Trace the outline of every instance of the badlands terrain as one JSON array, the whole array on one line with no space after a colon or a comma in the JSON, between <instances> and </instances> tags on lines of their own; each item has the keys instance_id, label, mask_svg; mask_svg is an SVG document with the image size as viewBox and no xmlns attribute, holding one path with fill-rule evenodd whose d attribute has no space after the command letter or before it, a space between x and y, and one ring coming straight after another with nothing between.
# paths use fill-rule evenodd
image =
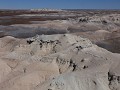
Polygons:
<instances>
[{"instance_id":1,"label":"badlands terrain","mask_svg":"<svg viewBox=\"0 0 120 90\"><path fill-rule=\"evenodd\" d=\"M120 10L65 10L43 9L32 9L30 10L0 10L0 90L120 90Z\"/></svg>"}]
</instances>

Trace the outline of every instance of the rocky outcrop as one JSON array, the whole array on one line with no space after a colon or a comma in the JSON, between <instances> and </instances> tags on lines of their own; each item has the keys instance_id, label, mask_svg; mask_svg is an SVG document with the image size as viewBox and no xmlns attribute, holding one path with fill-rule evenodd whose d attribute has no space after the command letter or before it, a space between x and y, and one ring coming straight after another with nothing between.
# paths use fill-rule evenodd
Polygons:
<instances>
[{"instance_id":1,"label":"rocky outcrop","mask_svg":"<svg viewBox=\"0 0 120 90\"><path fill-rule=\"evenodd\" d=\"M91 41L85 38L82 38L79 36L68 34L62 34L60 35L36 35L35 37L24 39L18 39L11 37L5 37L1 39L0 40L0 44L5 46L0 48L3 51L0 51L2 63L0 63L2 67L0 68L2 71L0 74L1 79L0 82L0 90L74 90L107 90L114 90L118 89L119 85L119 70L116 68L119 68L119 61L120 55L118 54L114 54L91 43ZM10 46L6 45L8 41Z\"/></svg>"}]
</instances>

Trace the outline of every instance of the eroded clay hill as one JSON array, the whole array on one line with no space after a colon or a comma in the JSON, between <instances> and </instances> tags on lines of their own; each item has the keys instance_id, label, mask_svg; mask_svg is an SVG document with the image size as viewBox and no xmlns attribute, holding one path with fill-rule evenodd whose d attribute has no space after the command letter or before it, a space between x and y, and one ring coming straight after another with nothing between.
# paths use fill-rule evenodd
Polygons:
<instances>
[{"instance_id":1,"label":"eroded clay hill","mask_svg":"<svg viewBox=\"0 0 120 90\"><path fill-rule=\"evenodd\" d=\"M91 41L85 38L82 38L79 36L68 34L63 34L59 35L38 35L34 37L25 39L17 39L13 37L8 36L0 39L0 90L120 90L120 56L119 54L115 54L110 52L91 43Z\"/></svg>"}]
</instances>

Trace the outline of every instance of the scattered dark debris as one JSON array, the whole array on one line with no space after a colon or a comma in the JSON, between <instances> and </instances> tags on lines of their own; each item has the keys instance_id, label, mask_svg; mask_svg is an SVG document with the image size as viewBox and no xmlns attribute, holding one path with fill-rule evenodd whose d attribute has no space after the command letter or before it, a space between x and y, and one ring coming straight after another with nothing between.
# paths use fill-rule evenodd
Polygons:
<instances>
[{"instance_id":1,"label":"scattered dark debris","mask_svg":"<svg viewBox=\"0 0 120 90\"><path fill-rule=\"evenodd\" d=\"M29 40L27 40L27 43L30 44L34 42L35 41Z\"/></svg>"},{"instance_id":2,"label":"scattered dark debris","mask_svg":"<svg viewBox=\"0 0 120 90\"><path fill-rule=\"evenodd\" d=\"M81 47L83 46L77 46L75 47L79 50L78 51L84 48Z\"/></svg>"},{"instance_id":3,"label":"scattered dark debris","mask_svg":"<svg viewBox=\"0 0 120 90\"><path fill-rule=\"evenodd\" d=\"M88 66L84 66L83 69L89 68L88 67Z\"/></svg>"}]
</instances>

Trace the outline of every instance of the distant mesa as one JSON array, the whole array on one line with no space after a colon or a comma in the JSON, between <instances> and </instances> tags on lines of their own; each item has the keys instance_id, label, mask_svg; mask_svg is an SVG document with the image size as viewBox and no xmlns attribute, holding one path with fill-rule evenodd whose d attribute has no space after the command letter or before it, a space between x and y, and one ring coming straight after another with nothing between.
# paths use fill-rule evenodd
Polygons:
<instances>
[{"instance_id":1,"label":"distant mesa","mask_svg":"<svg viewBox=\"0 0 120 90\"><path fill-rule=\"evenodd\" d=\"M51 9L47 8L44 8L40 9L29 9L32 11L62 11L64 10L58 9Z\"/></svg>"}]
</instances>

